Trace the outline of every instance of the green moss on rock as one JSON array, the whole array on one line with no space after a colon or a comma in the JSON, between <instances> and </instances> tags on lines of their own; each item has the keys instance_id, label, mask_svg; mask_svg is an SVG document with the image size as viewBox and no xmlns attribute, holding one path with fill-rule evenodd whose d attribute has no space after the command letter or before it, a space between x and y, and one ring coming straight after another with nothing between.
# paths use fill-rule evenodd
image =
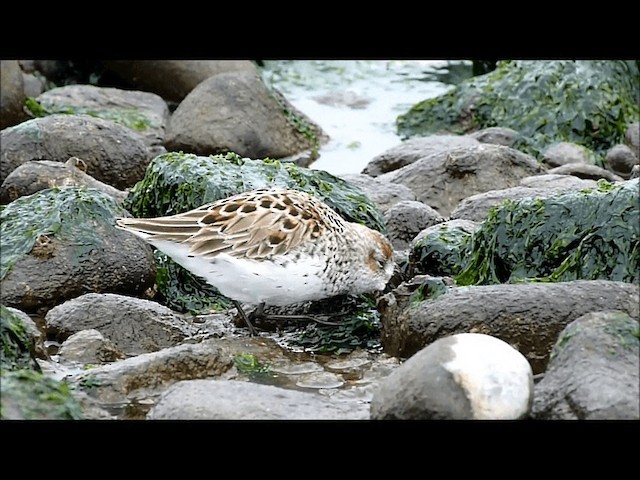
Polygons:
<instances>
[{"instance_id":1,"label":"green moss on rock","mask_svg":"<svg viewBox=\"0 0 640 480\"><path fill-rule=\"evenodd\" d=\"M304 191L326 202L348 221L358 222L385 233L386 229L382 215L376 206L365 194L349 183L326 172L307 169L294 164L270 159L258 160L241 157L234 153L205 156L171 152L156 157L150 164L144 178L132 188L124 202L125 207L134 217L153 217L181 213L211 202L252 189L272 187L288 187ZM155 258L158 271L156 282L163 303L178 311L196 313L225 310L230 307L231 302L203 280L190 274L162 253L156 253Z\"/></svg>"},{"instance_id":2,"label":"green moss on rock","mask_svg":"<svg viewBox=\"0 0 640 480\"><path fill-rule=\"evenodd\" d=\"M2 390L0 410L0 418L18 420L75 420L83 418L80 404L73 396L68 385L64 382L45 376L41 373L25 369L13 371L2 370L0 373L2 386Z\"/></svg>"},{"instance_id":3,"label":"green moss on rock","mask_svg":"<svg viewBox=\"0 0 640 480\"><path fill-rule=\"evenodd\" d=\"M151 120L140 111L134 108L94 108L71 105L48 103L43 103L29 96L25 101L25 107L32 116L38 118L56 114L79 115L88 115L93 117L111 121L136 131L141 132L153 126L158 126L153 124Z\"/></svg>"},{"instance_id":4,"label":"green moss on rock","mask_svg":"<svg viewBox=\"0 0 640 480\"><path fill-rule=\"evenodd\" d=\"M9 370L26 369L32 369L40 372L40 368L35 359L35 347L33 339L25 327L20 317L11 311L5 305L0 305L0 339L1 345L0 356L0 368Z\"/></svg>"},{"instance_id":5,"label":"green moss on rock","mask_svg":"<svg viewBox=\"0 0 640 480\"><path fill-rule=\"evenodd\" d=\"M596 153L598 162L602 166L605 152L614 145L622 142L627 126L640 117L640 74L637 63L632 61L591 60L587 61L523 61L500 61L496 69L488 74L470 79L442 95L416 104L407 112L397 118L397 131L404 138L447 132L463 134L484 128L497 126L511 128L521 133L513 147L536 157L551 144L564 141L580 144Z\"/></svg>"},{"instance_id":6,"label":"green moss on rock","mask_svg":"<svg viewBox=\"0 0 640 480\"><path fill-rule=\"evenodd\" d=\"M635 283L640 282L640 224L639 188L638 179L614 185L601 180L599 189L568 193L544 199L529 198L516 201L508 200L493 208L480 228L465 241L460 256L463 263L455 280L458 285L470 285L504 283L531 280L556 282L583 279L602 279Z\"/></svg>"},{"instance_id":7,"label":"green moss on rock","mask_svg":"<svg viewBox=\"0 0 640 480\"><path fill-rule=\"evenodd\" d=\"M19 198L5 206L0 212L0 230L2 241L2 253L0 265L0 280L4 278L16 262L31 252L36 242L49 236L54 235L72 245L76 256L81 256L102 245L98 226L113 225L113 217L126 215L126 211L116 203L112 197L98 190L84 187L66 187L42 190L32 195Z\"/></svg>"},{"instance_id":8,"label":"green moss on rock","mask_svg":"<svg viewBox=\"0 0 640 480\"><path fill-rule=\"evenodd\" d=\"M421 274L427 274L437 276L453 276L459 273L461 262L461 248L464 240L471 235L470 231L461 226L453 226L443 225L438 228L432 229L415 243L409 254L408 271L408 277Z\"/></svg>"},{"instance_id":9,"label":"green moss on rock","mask_svg":"<svg viewBox=\"0 0 640 480\"><path fill-rule=\"evenodd\" d=\"M292 163L269 159L257 160L241 157L234 153L205 156L171 152L157 156L149 165L144 178L131 189L124 203L125 208L137 217L152 217L180 213L223 198L252 189L274 187L288 187L304 191L324 201L347 220L362 223L385 234L386 228L382 215L373 202L361 191L347 182L324 171L299 167Z\"/></svg>"}]
</instances>

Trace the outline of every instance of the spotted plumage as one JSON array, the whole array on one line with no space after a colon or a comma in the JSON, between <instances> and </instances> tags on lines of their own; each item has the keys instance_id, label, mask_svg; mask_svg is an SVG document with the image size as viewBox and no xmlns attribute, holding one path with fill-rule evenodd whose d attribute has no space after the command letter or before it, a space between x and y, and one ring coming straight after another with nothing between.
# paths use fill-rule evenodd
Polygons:
<instances>
[{"instance_id":1,"label":"spotted plumage","mask_svg":"<svg viewBox=\"0 0 640 480\"><path fill-rule=\"evenodd\" d=\"M149 219L119 218L116 223L118 227L136 234L165 253L182 266L203 278L225 295L237 302L259 305L286 305L343 294L357 294L384 289L393 272L394 267L392 246L382 234L363 225L346 221L326 204L304 192L290 189L259 189L238 194L177 215Z\"/></svg>"}]
</instances>

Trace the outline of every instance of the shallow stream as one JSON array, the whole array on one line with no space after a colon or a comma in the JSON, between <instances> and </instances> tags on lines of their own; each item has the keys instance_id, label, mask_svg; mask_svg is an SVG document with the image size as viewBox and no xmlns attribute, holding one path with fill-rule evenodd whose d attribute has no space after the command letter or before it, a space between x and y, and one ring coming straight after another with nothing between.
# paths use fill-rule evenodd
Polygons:
<instances>
[{"instance_id":1,"label":"shallow stream","mask_svg":"<svg viewBox=\"0 0 640 480\"><path fill-rule=\"evenodd\" d=\"M400 143L402 139L397 135L395 122L398 115L406 113L413 104L438 96L472 74L472 65L471 61L419 60L285 60L281 61L264 61L262 71L263 77L268 84L276 88L297 108L323 129L331 139L319 151L320 157L309 167L328 171L335 175L359 173L373 157Z\"/></svg>"}]
</instances>

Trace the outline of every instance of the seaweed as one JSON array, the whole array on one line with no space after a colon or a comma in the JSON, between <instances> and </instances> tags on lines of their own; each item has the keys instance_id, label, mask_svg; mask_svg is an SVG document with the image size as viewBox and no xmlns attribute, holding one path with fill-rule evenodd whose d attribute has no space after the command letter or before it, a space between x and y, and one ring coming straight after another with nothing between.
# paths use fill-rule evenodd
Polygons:
<instances>
[{"instance_id":1,"label":"seaweed","mask_svg":"<svg viewBox=\"0 0 640 480\"><path fill-rule=\"evenodd\" d=\"M564 141L579 144L593 151L596 164L603 166L605 152L614 145L622 142L627 126L640 118L640 73L636 62L604 60L558 61L520 60L498 62L496 69L487 74L469 79L443 95L418 103L397 118L396 125L399 136L406 138L446 132L464 134L484 128L497 126L511 128L521 133L512 147L537 157L551 144Z\"/></svg>"},{"instance_id":2,"label":"seaweed","mask_svg":"<svg viewBox=\"0 0 640 480\"><path fill-rule=\"evenodd\" d=\"M517 201L507 200L492 209L480 228L463 241L461 252L461 267L455 278L457 285L473 285L527 281L556 282L584 279L603 279L634 283L640 281L640 215L638 179L613 185L603 180L598 182L598 189L566 193L544 199L528 198Z\"/></svg>"}]
</instances>

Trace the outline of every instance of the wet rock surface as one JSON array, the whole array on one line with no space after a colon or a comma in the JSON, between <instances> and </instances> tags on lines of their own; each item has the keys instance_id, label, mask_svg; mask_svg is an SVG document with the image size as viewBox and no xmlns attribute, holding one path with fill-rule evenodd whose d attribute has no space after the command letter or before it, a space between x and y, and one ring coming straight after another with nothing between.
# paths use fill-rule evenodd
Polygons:
<instances>
[{"instance_id":1,"label":"wet rock surface","mask_svg":"<svg viewBox=\"0 0 640 480\"><path fill-rule=\"evenodd\" d=\"M532 414L533 418L549 420L640 420L640 346L638 320L621 311L603 311L585 314L568 324L560 333L551 353L551 359L543 379L536 386L536 394Z\"/></svg>"},{"instance_id":2,"label":"wet rock surface","mask_svg":"<svg viewBox=\"0 0 640 480\"><path fill-rule=\"evenodd\" d=\"M569 323L584 314L599 310L615 309L623 311L636 319L640 313L640 291L637 285L603 280L580 280L572 282L505 284L455 288L433 300L422 301L399 313L395 308L383 313L381 320L381 338L385 353L402 358L410 357L427 345L444 336L463 332L482 333L494 336L511 344L528 359L535 374L545 371L551 350L561 331Z\"/></svg>"}]
</instances>

